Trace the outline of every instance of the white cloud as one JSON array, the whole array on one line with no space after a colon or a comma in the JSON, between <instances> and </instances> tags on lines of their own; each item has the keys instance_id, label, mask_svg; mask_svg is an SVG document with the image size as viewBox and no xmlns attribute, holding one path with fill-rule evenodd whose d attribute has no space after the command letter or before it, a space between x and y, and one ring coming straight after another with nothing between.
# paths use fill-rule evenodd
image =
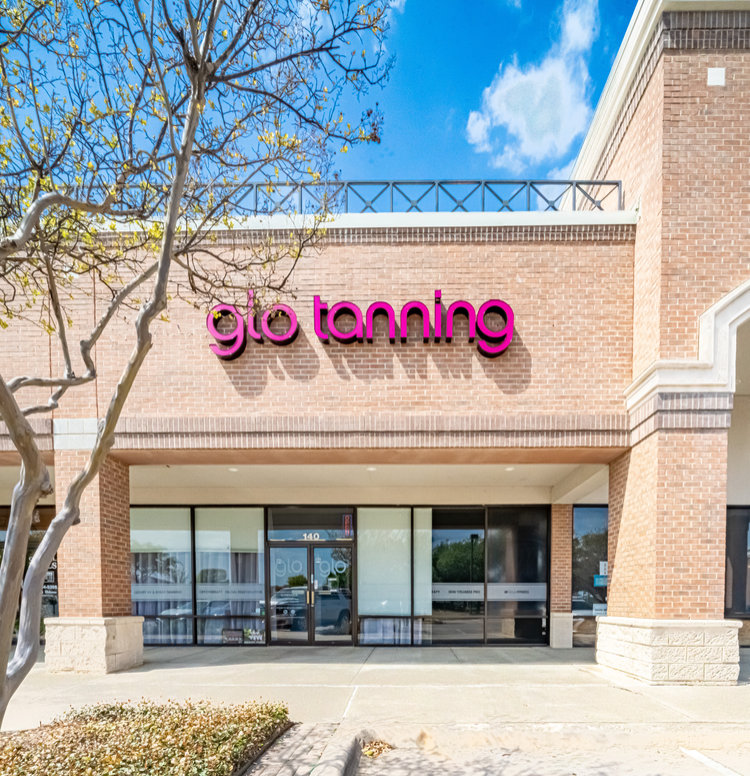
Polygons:
<instances>
[{"instance_id":1,"label":"white cloud","mask_svg":"<svg viewBox=\"0 0 750 776\"><path fill-rule=\"evenodd\" d=\"M598 17L596 0L566 0L563 10L561 46L563 53L587 52L591 47L598 32Z\"/></svg>"},{"instance_id":2,"label":"white cloud","mask_svg":"<svg viewBox=\"0 0 750 776\"><path fill-rule=\"evenodd\" d=\"M576 157L574 156L563 164L547 171L546 178L549 180L567 180L569 179L576 161Z\"/></svg>"},{"instance_id":3,"label":"white cloud","mask_svg":"<svg viewBox=\"0 0 750 776\"><path fill-rule=\"evenodd\" d=\"M472 111L469 116L466 129L469 142L476 147L477 151L490 152L492 148L489 143L489 132L491 124L490 119L480 111Z\"/></svg>"},{"instance_id":4,"label":"white cloud","mask_svg":"<svg viewBox=\"0 0 750 776\"><path fill-rule=\"evenodd\" d=\"M390 10L393 11L403 12L407 0L391 0L390 5Z\"/></svg>"},{"instance_id":5,"label":"white cloud","mask_svg":"<svg viewBox=\"0 0 750 776\"><path fill-rule=\"evenodd\" d=\"M481 108L470 113L466 127L467 139L477 152L491 154L491 165L518 174L527 164L545 161L559 161L568 152L573 141L588 128L591 112L586 91L588 82L587 57L598 31L597 0L565 0L562 10L560 39L551 48L539 64L520 66L515 62L503 65L489 86L483 91Z\"/></svg>"}]
</instances>

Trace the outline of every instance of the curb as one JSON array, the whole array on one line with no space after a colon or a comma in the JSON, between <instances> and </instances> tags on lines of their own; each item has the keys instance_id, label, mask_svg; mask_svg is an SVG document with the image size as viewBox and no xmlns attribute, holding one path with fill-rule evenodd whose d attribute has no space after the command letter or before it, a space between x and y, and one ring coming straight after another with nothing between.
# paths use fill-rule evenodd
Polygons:
<instances>
[{"instance_id":1,"label":"curb","mask_svg":"<svg viewBox=\"0 0 750 776\"><path fill-rule=\"evenodd\" d=\"M239 768L232 776L245 776L253 767L257 762L280 737L293 728L295 723L288 720L278 728L269 739L254 756L252 760Z\"/></svg>"},{"instance_id":2,"label":"curb","mask_svg":"<svg viewBox=\"0 0 750 776\"><path fill-rule=\"evenodd\" d=\"M325 748L317 765L309 772L311 776L355 776L360 760L362 752L362 745L367 741L375 739L377 737L371 730L362 730L353 735L341 736L335 736Z\"/></svg>"}]
</instances>

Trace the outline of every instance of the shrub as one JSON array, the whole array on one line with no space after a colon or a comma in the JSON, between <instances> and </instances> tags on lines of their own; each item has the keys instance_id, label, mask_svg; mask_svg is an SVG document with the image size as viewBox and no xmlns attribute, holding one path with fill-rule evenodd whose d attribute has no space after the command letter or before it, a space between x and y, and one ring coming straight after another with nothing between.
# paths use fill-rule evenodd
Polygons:
<instances>
[{"instance_id":1,"label":"shrub","mask_svg":"<svg viewBox=\"0 0 750 776\"><path fill-rule=\"evenodd\" d=\"M288 710L283 704L262 703L222 706L206 702L143 702L100 704L69 712L50 725L0 736L0 773L4 776L228 776L255 758L266 743L276 734L289 727Z\"/></svg>"}]
</instances>

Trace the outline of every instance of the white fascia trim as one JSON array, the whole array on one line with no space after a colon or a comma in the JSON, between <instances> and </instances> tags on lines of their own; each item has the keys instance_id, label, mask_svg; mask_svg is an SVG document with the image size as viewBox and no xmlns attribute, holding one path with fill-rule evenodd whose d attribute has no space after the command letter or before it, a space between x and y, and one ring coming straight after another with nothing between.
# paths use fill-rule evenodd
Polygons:
<instances>
[{"instance_id":1,"label":"white fascia trim","mask_svg":"<svg viewBox=\"0 0 750 776\"><path fill-rule=\"evenodd\" d=\"M639 0L597 105L593 119L578 156L571 179L587 179L594 175L595 169L617 117L630 89L654 31L663 13L667 11L698 11L745 10L750 9L750 0Z\"/></svg>"},{"instance_id":2,"label":"white fascia trim","mask_svg":"<svg viewBox=\"0 0 750 776\"><path fill-rule=\"evenodd\" d=\"M557 212L503 212L499 213L481 212L435 212L339 214L319 224L319 228L326 230L334 229L438 228L484 227L589 226L632 224L637 223L637 213L633 211L587 211ZM315 225L314 217L308 216L276 214L268 216L253 216L233 221L233 229L282 230L309 228Z\"/></svg>"},{"instance_id":3,"label":"white fascia trim","mask_svg":"<svg viewBox=\"0 0 750 776\"><path fill-rule=\"evenodd\" d=\"M663 360L655 362L646 370L626 389L625 394L628 410L636 406L656 392L734 392L736 383L736 350L737 328L750 318L750 279L727 294L702 314L699 320L699 351L697 360Z\"/></svg>"}]
</instances>

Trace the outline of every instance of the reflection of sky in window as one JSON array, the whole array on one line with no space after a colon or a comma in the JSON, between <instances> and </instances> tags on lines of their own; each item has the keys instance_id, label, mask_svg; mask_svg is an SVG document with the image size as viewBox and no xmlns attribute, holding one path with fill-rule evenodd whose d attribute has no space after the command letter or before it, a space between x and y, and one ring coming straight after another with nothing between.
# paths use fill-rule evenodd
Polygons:
<instances>
[{"instance_id":1,"label":"reflection of sky in window","mask_svg":"<svg viewBox=\"0 0 750 776\"><path fill-rule=\"evenodd\" d=\"M574 507L574 537L579 538L590 533L602 533L607 531L608 517L608 507Z\"/></svg>"},{"instance_id":2,"label":"reflection of sky in window","mask_svg":"<svg viewBox=\"0 0 750 776\"><path fill-rule=\"evenodd\" d=\"M131 552L187 552L191 550L189 530L179 531L163 530L131 529Z\"/></svg>"},{"instance_id":3,"label":"reflection of sky in window","mask_svg":"<svg viewBox=\"0 0 750 776\"><path fill-rule=\"evenodd\" d=\"M457 542L470 541L472 535L476 537L477 542L481 541L484 537L484 531L480 529L443 529L441 530L433 530L432 535L432 546L436 547L445 542Z\"/></svg>"}]
</instances>

